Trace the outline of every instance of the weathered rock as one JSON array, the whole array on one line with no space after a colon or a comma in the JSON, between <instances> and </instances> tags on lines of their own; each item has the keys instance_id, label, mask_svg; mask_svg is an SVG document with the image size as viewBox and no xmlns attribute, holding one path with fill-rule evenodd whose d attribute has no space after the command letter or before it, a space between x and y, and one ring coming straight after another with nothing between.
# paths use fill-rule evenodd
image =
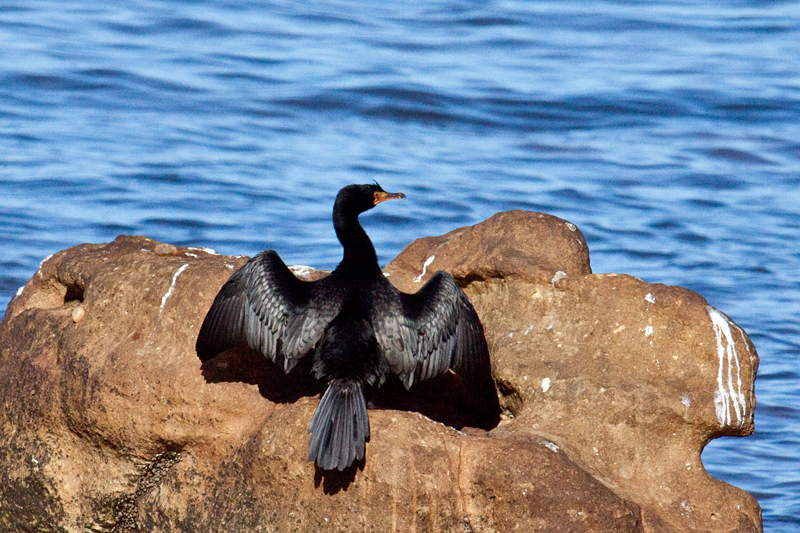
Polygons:
<instances>
[{"instance_id":1,"label":"weathered rock","mask_svg":"<svg viewBox=\"0 0 800 533\"><path fill-rule=\"evenodd\" d=\"M751 496L706 474L699 457L709 440L721 436L745 436L753 433L754 383L758 362L756 351L744 332L725 315L709 306L700 295L683 288L647 283L627 275L590 275L588 256L582 235L569 223L577 248L557 218L530 213L506 212L475 226L477 231L458 230L433 240L419 240L408 247L414 251L416 265L402 254L385 269L396 286L411 293L439 268L458 273L464 281L471 280L466 290L483 321L494 362L494 374L516 419L493 432L496 436L508 431L544 436L558 444L571 459L619 495L641 506L644 528L654 531L757 531L761 529L760 508ZM442 253L441 243L468 233L483 257L495 257L504 265L508 224L532 229L527 236L514 232L514 250L535 248L542 232L551 236L560 230L573 249L560 263L548 256L532 255L529 261L535 265L533 275L512 277L502 270L495 274L483 264L461 274L468 251ZM426 269L422 259L433 255L437 257Z\"/></svg>"},{"instance_id":2,"label":"weathered rock","mask_svg":"<svg viewBox=\"0 0 800 533\"><path fill-rule=\"evenodd\" d=\"M751 496L706 474L699 459L703 445L719 435L748 435L753 429L753 382L758 358L745 333L686 289L648 284L627 276L591 275L585 240L575 226L545 215L511 211L442 237L414 241L387 269L390 279L403 290L414 291L437 269L450 270L461 281L483 319L508 420L489 432L464 428L463 433L409 411L371 410L372 435L364 462L342 473L317 471L306 459L309 425L320 387L300 372L286 376L248 349L229 352L201 365L193 349L198 328L219 287L246 259L220 256L196 249L164 246L143 237L121 237L107 245L81 245L50 257L9 306L0 328L0 531L315 531L329 526L338 531L760 531L760 508ZM441 396L425 412L438 420L452 422Z\"/></svg>"}]
</instances>

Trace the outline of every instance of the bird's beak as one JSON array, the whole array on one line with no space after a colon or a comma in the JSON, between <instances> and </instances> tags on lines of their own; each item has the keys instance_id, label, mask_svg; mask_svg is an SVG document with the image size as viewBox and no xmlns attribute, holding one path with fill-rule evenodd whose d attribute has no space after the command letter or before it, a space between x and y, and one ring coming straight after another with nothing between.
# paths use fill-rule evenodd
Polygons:
<instances>
[{"instance_id":1,"label":"bird's beak","mask_svg":"<svg viewBox=\"0 0 800 533\"><path fill-rule=\"evenodd\" d=\"M401 193L389 193L382 191L374 193L374 206L381 202L388 200L405 198L405 194Z\"/></svg>"}]
</instances>

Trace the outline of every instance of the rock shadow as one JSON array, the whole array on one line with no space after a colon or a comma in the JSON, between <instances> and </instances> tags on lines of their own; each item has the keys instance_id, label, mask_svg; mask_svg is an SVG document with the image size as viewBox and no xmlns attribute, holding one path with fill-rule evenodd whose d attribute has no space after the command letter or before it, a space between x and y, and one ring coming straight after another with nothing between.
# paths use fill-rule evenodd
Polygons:
<instances>
[{"instance_id":1,"label":"rock shadow","mask_svg":"<svg viewBox=\"0 0 800 533\"><path fill-rule=\"evenodd\" d=\"M399 410L419 413L435 421L460 430L465 427L472 427L488 431L496 427L500 420L501 409L493 383L487 384L479 391L454 374L449 372L435 378L418 383L407 390L397 376L390 376L381 388L371 391L368 400L370 408Z\"/></svg>"},{"instance_id":2,"label":"rock shadow","mask_svg":"<svg viewBox=\"0 0 800 533\"><path fill-rule=\"evenodd\" d=\"M482 393L471 388L457 375L449 372L441 376L416 384L407 390L397 376L389 376L382 387L367 389L365 393L369 408L399 410L419 413L435 421L457 429L468 427L490 430L497 426L501 409L493 385L489 391L485 386ZM208 383L231 382L241 382L258 386L261 395L274 403L292 403L303 397L320 395L326 390L326 384L315 379L311 373L314 358L311 354L299 360L289 374L255 350L243 346L226 351L203 363L200 368L204 378Z\"/></svg>"},{"instance_id":3,"label":"rock shadow","mask_svg":"<svg viewBox=\"0 0 800 533\"><path fill-rule=\"evenodd\" d=\"M245 346L240 346L219 354L201 364L201 372L207 383L240 382L258 386L261 395L274 403L293 403L303 397L314 396L323 393L326 386L311 375L312 357L305 357L299 360L295 367L287 374L278 366L258 352Z\"/></svg>"},{"instance_id":4,"label":"rock shadow","mask_svg":"<svg viewBox=\"0 0 800 533\"><path fill-rule=\"evenodd\" d=\"M319 488L321 484L325 494L332 495L336 494L341 491L346 491L354 481L358 471L363 471L365 466L365 459L363 458L342 470L326 470L321 468L315 464L315 475L314 482L315 488Z\"/></svg>"}]
</instances>

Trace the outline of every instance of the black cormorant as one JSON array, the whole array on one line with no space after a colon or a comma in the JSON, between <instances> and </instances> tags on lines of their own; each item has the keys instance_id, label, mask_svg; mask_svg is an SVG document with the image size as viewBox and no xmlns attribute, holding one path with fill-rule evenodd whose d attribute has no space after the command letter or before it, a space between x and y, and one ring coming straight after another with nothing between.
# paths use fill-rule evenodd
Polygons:
<instances>
[{"instance_id":1,"label":"black cormorant","mask_svg":"<svg viewBox=\"0 0 800 533\"><path fill-rule=\"evenodd\" d=\"M297 279L273 250L261 252L231 276L216 296L199 333L196 348L202 362L238 345L247 344L289 372L300 358L313 353L313 375L328 384L310 424L309 460L326 470L348 468L354 461L363 459L370 430L364 393L367 387L380 387L389 374L398 375L405 387L450 371L461 377L475 397L497 405L487 346L481 323L467 296L449 273L440 270L415 294L400 293L382 274L373 245L358 221L359 214L386 200L405 198L403 193L387 193L377 185L351 185L339 190L332 212L335 232L344 249L344 259L330 275L311 283Z\"/></svg>"}]
</instances>

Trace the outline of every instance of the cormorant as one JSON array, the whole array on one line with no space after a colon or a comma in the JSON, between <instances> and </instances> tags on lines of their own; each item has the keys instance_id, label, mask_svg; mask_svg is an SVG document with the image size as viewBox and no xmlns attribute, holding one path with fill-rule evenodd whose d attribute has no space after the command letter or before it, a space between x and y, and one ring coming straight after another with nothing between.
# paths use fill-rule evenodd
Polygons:
<instances>
[{"instance_id":1,"label":"cormorant","mask_svg":"<svg viewBox=\"0 0 800 533\"><path fill-rule=\"evenodd\" d=\"M370 432L364 392L367 387L380 387L390 373L397 375L405 386L452 371L462 378L478 402L497 404L487 346L481 323L468 298L450 274L440 270L415 294L400 293L382 274L373 245L358 221L359 214L386 200L405 198L403 193L387 193L378 185L350 185L338 191L333 210L334 230L344 249L344 259L330 275L309 283L296 278L273 249L260 253L233 274L219 291L203 323L195 346L202 362L237 345L247 344L289 372L300 358L313 353L313 375L329 384L311 420L308 458L324 470L342 470L363 457Z\"/></svg>"}]
</instances>

